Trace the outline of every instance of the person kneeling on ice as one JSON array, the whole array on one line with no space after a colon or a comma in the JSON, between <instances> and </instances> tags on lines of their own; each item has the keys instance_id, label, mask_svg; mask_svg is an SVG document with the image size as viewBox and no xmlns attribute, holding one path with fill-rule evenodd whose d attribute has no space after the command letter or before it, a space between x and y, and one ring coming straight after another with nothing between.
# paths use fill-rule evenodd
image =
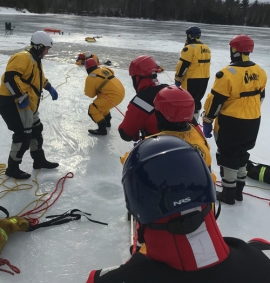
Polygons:
<instances>
[{"instance_id":1,"label":"person kneeling on ice","mask_svg":"<svg viewBox=\"0 0 270 283\"><path fill-rule=\"evenodd\" d=\"M131 76L136 94L129 103L124 119L118 128L119 133L122 139L126 141L138 141L140 138L140 132L143 132L143 135L151 135L158 132L153 102L156 95L160 90L169 84L160 84L157 78L157 74L159 70L157 63L151 56L143 55L132 60L129 67L129 75Z\"/></svg>"},{"instance_id":2,"label":"person kneeling on ice","mask_svg":"<svg viewBox=\"0 0 270 283\"><path fill-rule=\"evenodd\" d=\"M89 132L94 135L107 135L107 131L106 127L110 127L111 125L110 121L112 117L109 110L121 103L124 98L125 94L125 90L120 80L114 76L114 71L107 67L98 67L97 62L92 58L86 59L85 67L88 75L85 81L85 90L84 88L85 95L96 99L89 106L88 114L94 122L98 124L98 129L94 130L90 129Z\"/></svg>"},{"instance_id":3,"label":"person kneeling on ice","mask_svg":"<svg viewBox=\"0 0 270 283\"><path fill-rule=\"evenodd\" d=\"M92 58L96 60L97 61L97 65L100 65L99 59L97 55L93 53L89 52L91 51L88 51L78 54L78 56L76 60L76 64L79 65L85 65L85 61L89 58Z\"/></svg>"},{"instance_id":4,"label":"person kneeling on ice","mask_svg":"<svg viewBox=\"0 0 270 283\"><path fill-rule=\"evenodd\" d=\"M199 126L193 116L194 115L195 103L193 98L188 91L178 87L174 86L169 86L162 89L156 96L154 100L155 113L157 121L157 125L159 133L155 135L172 135L180 138L188 142L198 150L199 150L209 169L211 172L211 165L212 159L210 153L210 147ZM196 126L190 122L194 121L198 125ZM214 181L216 180L215 175L212 173Z\"/></svg>"},{"instance_id":5,"label":"person kneeling on ice","mask_svg":"<svg viewBox=\"0 0 270 283\"><path fill-rule=\"evenodd\" d=\"M121 282L130 283L147 283L151 282L160 283L176 283L180 282L191 283L240 283L267 282L270 275L270 260L265 253L270 250L270 243L260 239L254 239L248 243L236 238L228 237L222 237L210 204L216 201L216 191L211 175L199 151L183 140L173 136L156 136L144 140L134 147L123 166L122 181L127 210L135 217L139 224L139 238L143 238L147 247L147 255L136 251L129 260L122 266L91 271L87 283L117 283Z\"/></svg>"},{"instance_id":6,"label":"person kneeling on ice","mask_svg":"<svg viewBox=\"0 0 270 283\"><path fill-rule=\"evenodd\" d=\"M59 163L53 163L46 160L42 147L43 143L43 138L42 133L43 129L43 125L40 120L38 111L41 95L43 88L51 94L53 100L58 100L58 93L51 85L49 81L45 78L41 61L53 45L53 40L45 31L36 31L31 38L31 47L27 50L21 51L15 54L9 59L5 72L2 77L0 88L0 114L4 120L9 130L13 131L12 143L8 161L8 166L5 173L7 176L19 179L29 179L31 175L19 169L19 164L21 164L24 153L30 148L30 154L34 161L33 166L34 169L42 169L40 168L52 169L58 167Z\"/></svg>"}]
</instances>

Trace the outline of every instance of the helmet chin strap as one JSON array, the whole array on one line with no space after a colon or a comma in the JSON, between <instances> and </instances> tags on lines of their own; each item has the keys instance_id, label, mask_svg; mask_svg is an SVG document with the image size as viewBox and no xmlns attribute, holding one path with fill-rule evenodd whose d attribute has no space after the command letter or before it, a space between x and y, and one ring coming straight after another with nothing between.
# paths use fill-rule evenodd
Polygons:
<instances>
[{"instance_id":1,"label":"helmet chin strap","mask_svg":"<svg viewBox=\"0 0 270 283\"><path fill-rule=\"evenodd\" d=\"M233 47L230 48L231 58L231 63L240 62L250 61L249 60L249 53L243 53L239 52Z\"/></svg>"},{"instance_id":2,"label":"helmet chin strap","mask_svg":"<svg viewBox=\"0 0 270 283\"><path fill-rule=\"evenodd\" d=\"M159 131L185 131L190 129L192 127L187 123L189 122L171 122L166 119L162 114L162 113L156 110L155 109L155 113L157 121L157 126Z\"/></svg>"},{"instance_id":3,"label":"helmet chin strap","mask_svg":"<svg viewBox=\"0 0 270 283\"><path fill-rule=\"evenodd\" d=\"M207 205L201 212L197 211L193 212L187 214L173 219L166 223L156 223L146 224L147 227L154 230L163 230L167 231L172 234L177 234L184 235L189 234L197 230L204 221L205 218L211 210L211 206Z\"/></svg>"},{"instance_id":4,"label":"helmet chin strap","mask_svg":"<svg viewBox=\"0 0 270 283\"><path fill-rule=\"evenodd\" d=\"M191 37L191 35L187 35L187 38L186 43L190 44L191 43L199 42L200 40L200 38L196 37Z\"/></svg>"},{"instance_id":5,"label":"helmet chin strap","mask_svg":"<svg viewBox=\"0 0 270 283\"><path fill-rule=\"evenodd\" d=\"M157 73L152 73L151 75L147 76L142 76L136 75L132 76L133 86L137 93L140 89L140 85L143 80L147 79L151 79L153 82L154 83L158 82L157 77Z\"/></svg>"}]
</instances>

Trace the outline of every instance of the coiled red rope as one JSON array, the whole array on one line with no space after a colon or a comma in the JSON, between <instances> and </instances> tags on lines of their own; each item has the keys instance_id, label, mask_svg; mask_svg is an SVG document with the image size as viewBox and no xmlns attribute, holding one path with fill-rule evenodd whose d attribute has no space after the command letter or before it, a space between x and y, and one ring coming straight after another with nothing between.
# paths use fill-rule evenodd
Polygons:
<instances>
[{"instance_id":1,"label":"coiled red rope","mask_svg":"<svg viewBox=\"0 0 270 283\"><path fill-rule=\"evenodd\" d=\"M62 193L64 188L64 184L67 178L73 178L74 176L75 175L71 172L68 172L65 176L59 179L57 183L55 188L51 194L47 199L42 202L42 204L33 209L26 212L20 215L20 217L28 217L31 224L33 226L39 223L39 221L38 217L34 218L33 219L30 215L39 213L43 211L48 209L50 207L55 203ZM60 190L54 200L50 203L49 202L57 191L60 183L62 181L61 189ZM45 205L46 205L46 207L42 207Z\"/></svg>"}]
</instances>

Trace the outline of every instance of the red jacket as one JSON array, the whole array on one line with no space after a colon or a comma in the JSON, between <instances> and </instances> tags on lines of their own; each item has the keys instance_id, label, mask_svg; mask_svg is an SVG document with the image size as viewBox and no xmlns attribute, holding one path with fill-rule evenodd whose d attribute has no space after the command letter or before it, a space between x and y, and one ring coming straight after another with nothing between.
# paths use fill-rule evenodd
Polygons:
<instances>
[{"instance_id":1,"label":"red jacket","mask_svg":"<svg viewBox=\"0 0 270 283\"><path fill-rule=\"evenodd\" d=\"M160 84L162 85L152 86L138 92L136 96L131 100L128 106L124 119L120 125L119 124L118 130L120 135L123 140L128 141L134 140L135 141L139 140L140 129L146 135L150 135L158 133L156 117L155 118L154 106L153 102L157 94L160 90L169 85L165 84Z\"/></svg>"}]
</instances>

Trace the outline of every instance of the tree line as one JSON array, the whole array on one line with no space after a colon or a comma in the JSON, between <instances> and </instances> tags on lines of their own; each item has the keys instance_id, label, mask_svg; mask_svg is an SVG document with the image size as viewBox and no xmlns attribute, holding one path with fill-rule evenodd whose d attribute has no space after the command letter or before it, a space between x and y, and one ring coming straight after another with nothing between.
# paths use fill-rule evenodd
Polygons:
<instances>
[{"instance_id":1,"label":"tree line","mask_svg":"<svg viewBox=\"0 0 270 283\"><path fill-rule=\"evenodd\" d=\"M262 2L257 0L251 3L249 0L40 0L36 1L30 0L0 0L0 7L15 7L19 10L24 9L34 13L62 13L89 16L123 17L134 18L140 18L145 19L183 21L211 24L232 25L264 26L270 27L270 17L266 16L270 14L270 4Z\"/></svg>"}]
</instances>

